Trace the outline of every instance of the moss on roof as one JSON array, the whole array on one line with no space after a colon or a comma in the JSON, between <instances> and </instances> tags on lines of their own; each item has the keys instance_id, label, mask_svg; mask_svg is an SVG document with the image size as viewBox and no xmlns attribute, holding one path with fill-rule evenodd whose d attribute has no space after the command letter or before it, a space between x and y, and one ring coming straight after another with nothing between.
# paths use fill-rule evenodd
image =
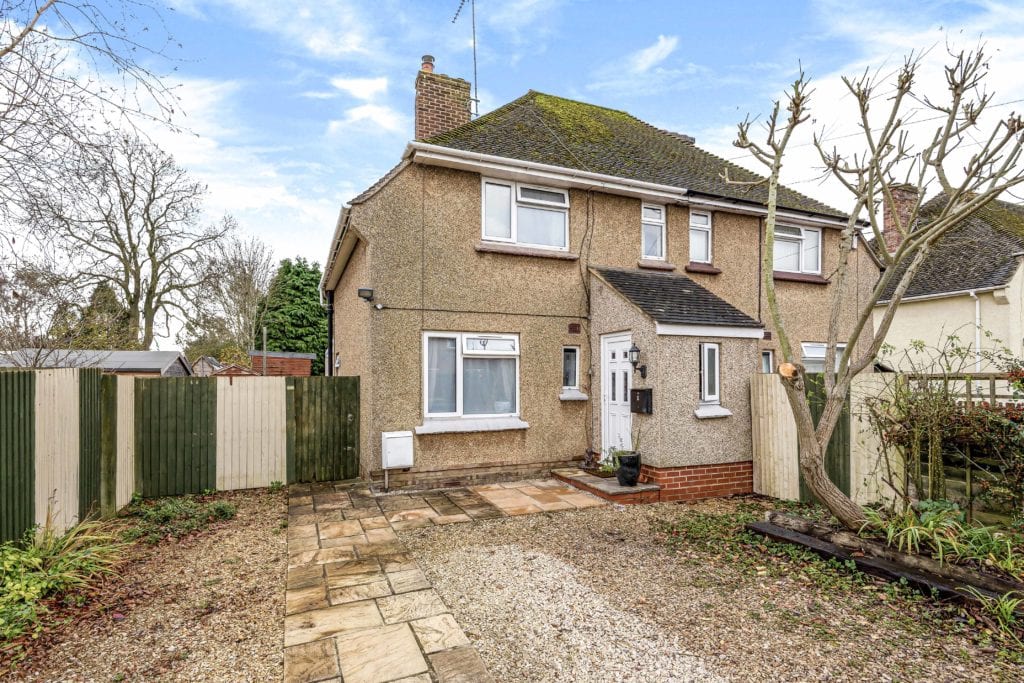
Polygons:
<instances>
[{"instance_id":1,"label":"moss on roof","mask_svg":"<svg viewBox=\"0 0 1024 683\"><path fill-rule=\"evenodd\" d=\"M727 169L731 179L753 183L764 178L701 149L684 136L657 128L625 112L542 93L531 90L525 95L469 123L428 139L424 142L450 148L604 174L627 179L661 184L684 189L693 193L764 205L767 200L767 184L739 185L727 184L721 176ZM826 205L787 188L780 188L780 207L796 211L840 217L845 215Z\"/></svg>"}]
</instances>

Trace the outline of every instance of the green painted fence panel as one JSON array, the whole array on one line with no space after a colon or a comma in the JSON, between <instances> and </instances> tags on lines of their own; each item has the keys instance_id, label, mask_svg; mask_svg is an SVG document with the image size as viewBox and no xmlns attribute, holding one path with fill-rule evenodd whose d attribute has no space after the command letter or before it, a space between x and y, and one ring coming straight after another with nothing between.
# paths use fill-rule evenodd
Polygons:
<instances>
[{"instance_id":1,"label":"green painted fence panel","mask_svg":"<svg viewBox=\"0 0 1024 683\"><path fill-rule=\"evenodd\" d=\"M216 486L216 378L166 378L137 379L135 383L135 432L137 489L146 497L199 493Z\"/></svg>"},{"instance_id":2,"label":"green painted fence panel","mask_svg":"<svg viewBox=\"0 0 1024 683\"><path fill-rule=\"evenodd\" d=\"M101 380L101 426L100 449L100 510L104 518L114 517L117 510L117 425L118 421L117 398L117 376L105 374Z\"/></svg>"},{"instance_id":3,"label":"green painted fence panel","mask_svg":"<svg viewBox=\"0 0 1024 683\"><path fill-rule=\"evenodd\" d=\"M848 395L843 409L832 435L825 454L825 468L832 482L846 495L850 495L851 441L850 400ZM824 409L826 398L823 373L806 374L806 392L811 413L814 423L817 424ZM816 500L800 474L800 496L802 501L809 502Z\"/></svg>"},{"instance_id":4,"label":"green painted fence panel","mask_svg":"<svg viewBox=\"0 0 1024 683\"><path fill-rule=\"evenodd\" d=\"M33 528L35 515L34 504L35 472L34 463L35 441L35 374L30 371L0 371L0 542L20 539L28 529Z\"/></svg>"},{"instance_id":5,"label":"green painted fence panel","mask_svg":"<svg viewBox=\"0 0 1024 683\"><path fill-rule=\"evenodd\" d=\"M358 477L359 451L359 377L289 377L286 384L288 393L286 403L288 425L287 448L287 470L289 482L332 481Z\"/></svg>"},{"instance_id":6,"label":"green painted fence panel","mask_svg":"<svg viewBox=\"0 0 1024 683\"><path fill-rule=\"evenodd\" d=\"M102 427L102 397L101 393L102 371L98 369L81 369L79 374L79 519L83 520L99 513L101 498L101 449Z\"/></svg>"}]
</instances>

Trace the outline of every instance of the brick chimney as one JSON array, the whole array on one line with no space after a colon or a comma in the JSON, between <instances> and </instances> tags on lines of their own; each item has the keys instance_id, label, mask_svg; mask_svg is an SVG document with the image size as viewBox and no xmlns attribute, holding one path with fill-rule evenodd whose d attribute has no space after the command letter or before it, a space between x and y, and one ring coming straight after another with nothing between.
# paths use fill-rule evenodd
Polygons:
<instances>
[{"instance_id":1,"label":"brick chimney","mask_svg":"<svg viewBox=\"0 0 1024 683\"><path fill-rule=\"evenodd\" d=\"M470 83L465 80L434 73L434 58L430 55L423 55L422 64L416 80L415 113L415 140L423 140L445 132L470 121Z\"/></svg>"},{"instance_id":2,"label":"brick chimney","mask_svg":"<svg viewBox=\"0 0 1024 683\"><path fill-rule=\"evenodd\" d=\"M904 232L909 229L908 223L912 212L918 200L919 191L917 187L908 184L891 185L890 190L893 200L891 205L886 201L883 208L883 235L886 248L890 253L898 248L904 236L896 226L896 216Z\"/></svg>"}]
</instances>

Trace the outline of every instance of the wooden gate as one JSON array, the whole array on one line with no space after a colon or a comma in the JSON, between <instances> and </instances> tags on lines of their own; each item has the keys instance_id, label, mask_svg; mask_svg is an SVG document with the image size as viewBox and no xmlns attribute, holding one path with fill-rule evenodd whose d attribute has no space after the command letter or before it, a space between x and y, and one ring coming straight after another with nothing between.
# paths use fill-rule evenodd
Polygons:
<instances>
[{"instance_id":1,"label":"wooden gate","mask_svg":"<svg viewBox=\"0 0 1024 683\"><path fill-rule=\"evenodd\" d=\"M825 456L825 470L832 481L845 495L850 495L850 465L851 443L850 400L848 396L827 448ZM819 421L825 405L826 397L823 373L805 374L806 391L811 414L815 424ZM800 474L800 500L806 502L816 500Z\"/></svg>"},{"instance_id":2,"label":"wooden gate","mask_svg":"<svg viewBox=\"0 0 1024 683\"><path fill-rule=\"evenodd\" d=\"M289 482L332 481L358 477L360 408L358 377L288 377L286 405L288 423L287 452L287 474Z\"/></svg>"},{"instance_id":3,"label":"wooden gate","mask_svg":"<svg viewBox=\"0 0 1024 683\"><path fill-rule=\"evenodd\" d=\"M146 497L178 495L215 489L216 482L216 378L163 378L137 379L135 383L135 418L136 490Z\"/></svg>"},{"instance_id":4,"label":"wooden gate","mask_svg":"<svg viewBox=\"0 0 1024 683\"><path fill-rule=\"evenodd\" d=\"M26 530L32 527L35 518L34 501L35 410L35 377L31 371L5 371L0 371L0 543L20 539Z\"/></svg>"}]
</instances>

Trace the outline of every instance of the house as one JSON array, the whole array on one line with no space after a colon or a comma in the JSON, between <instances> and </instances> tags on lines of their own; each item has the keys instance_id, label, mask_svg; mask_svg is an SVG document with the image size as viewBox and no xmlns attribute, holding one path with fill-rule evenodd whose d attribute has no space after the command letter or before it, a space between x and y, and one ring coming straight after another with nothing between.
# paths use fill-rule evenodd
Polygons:
<instances>
[{"instance_id":1,"label":"house","mask_svg":"<svg viewBox=\"0 0 1024 683\"><path fill-rule=\"evenodd\" d=\"M203 377L207 377L212 375L225 366L214 357L206 355L198 358L192 362L192 368L194 376Z\"/></svg>"},{"instance_id":2,"label":"house","mask_svg":"<svg viewBox=\"0 0 1024 683\"><path fill-rule=\"evenodd\" d=\"M66 368L71 367L83 368L96 367L113 374L139 376L191 376L193 372L188 360L178 351L69 350L65 349L21 349L7 354L0 354L0 367Z\"/></svg>"},{"instance_id":3,"label":"house","mask_svg":"<svg viewBox=\"0 0 1024 683\"><path fill-rule=\"evenodd\" d=\"M776 344L766 318L760 271L766 188L725 183L722 173L747 182L758 177L699 148L691 137L657 128L619 111L533 91L471 121L469 82L433 72L433 60L426 57L416 79L415 136L397 166L341 210L321 283L329 311L329 372L361 377L360 471L364 477L381 478L382 434L413 432L413 466L391 473L391 485L467 482L542 475L592 453L639 443L645 480L660 484L662 501L752 490L749 376L774 369ZM782 189L774 272L788 328L809 367L823 364L827 304L844 215L790 189ZM853 293L867 294L879 273L864 248L852 254ZM855 299L842 312L845 329L853 325Z\"/></svg>"},{"instance_id":4,"label":"house","mask_svg":"<svg viewBox=\"0 0 1024 683\"><path fill-rule=\"evenodd\" d=\"M942 348L950 335L957 335L962 345L975 349L975 358L963 371L997 371L977 351L1006 348L1017 358L1024 357L1024 275L1022 265L1024 254L1024 207L997 199L969 217L945 235L934 247L916 274L898 308L885 340L896 351L882 360L893 369L909 369L910 364L927 364L934 352L912 352L915 341L920 341L932 349ZM901 186L894 190L894 202L884 213L883 234L890 250L898 245L900 237L893 215L901 216L904 225L918 199L916 188ZM926 220L946 205L945 195L940 194L921 205L919 220ZM895 277L874 311L876 323L881 317L899 279Z\"/></svg>"},{"instance_id":5,"label":"house","mask_svg":"<svg viewBox=\"0 0 1024 683\"><path fill-rule=\"evenodd\" d=\"M256 375L275 376L310 376L312 372L312 364L316 356L311 353L265 351L249 350L252 369Z\"/></svg>"}]
</instances>

